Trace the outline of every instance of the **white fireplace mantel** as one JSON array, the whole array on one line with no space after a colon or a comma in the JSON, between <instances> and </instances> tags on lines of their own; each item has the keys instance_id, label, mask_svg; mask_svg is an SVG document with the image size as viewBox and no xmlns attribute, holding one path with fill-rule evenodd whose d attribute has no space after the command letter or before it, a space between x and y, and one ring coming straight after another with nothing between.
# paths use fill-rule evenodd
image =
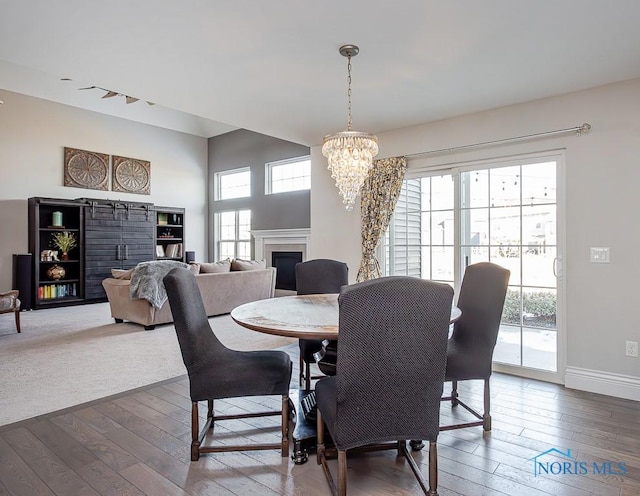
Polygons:
<instances>
[{"instance_id":1,"label":"white fireplace mantel","mask_svg":"<svg viewBox=\"0 0 640 496\"><path fill-rule=\"evenodd\" d=\"M308 255L310 244L310 228L296 228L294 229L257 230L250 231L255 240L255 244L254 248L256 260L264 259L267 252L267 247L272 248L270 245L304 245L303 260Z\"/></svg>"}]
</instances>

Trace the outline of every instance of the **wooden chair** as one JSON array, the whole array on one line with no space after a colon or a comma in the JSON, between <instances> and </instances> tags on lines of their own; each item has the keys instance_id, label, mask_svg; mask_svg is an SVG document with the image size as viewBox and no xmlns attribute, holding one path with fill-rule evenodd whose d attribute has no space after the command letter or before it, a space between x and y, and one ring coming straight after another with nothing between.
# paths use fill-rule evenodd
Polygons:
<instances>
[{"instance_id":1,"label":"wooden chair","mask_svg":"<svg viewBox=\"0 0 640 496\"><path fill-rule=\"evenodd\" d=\"M191 460L196 462L201 454L234 451L280 449L282 458L288 456L289 418L289 386L293 364L288 355L281 351L237 351L227 348L218 340L209 323L195 277L188 269L174 268L163 279L167 292L183 360L188 371L192 406L192 429ZM281 443L213 446L202 444L209 430L213 436L214 425L216 421L267 416L281 415ZM281 395L281 410L276 410L227 415L214 415L214 400L226 398L269 395ZM198 401L207 401L208 406L207 419L203 429L199 429Z\"/></svg>"},{"instance_id":2,"label":"wooden chair","mask_svg":"<svg viewBox=\"0 0 640 496\"><path fill-rule=\"evenodd\" d=\"M11 290L9 291L0 293L0 314L8 313L13 312L15 316L15 321L17 332L19 333L21 332L20 323L20 301L18 298L19 294L19 290Z\"/></svg>"},{"instance_id":3,"label":"wooden chair","mask_svg":"<svg viewBox=\"0 0 640 496\"><path fill-rule=\"evenodd\" d=\"M398 276L381 278L345 287L339 298L339 314L338 365L336 375L319 380L316 384L318 441L317 462L322 465L333 495L347 495L347 451L397 449L399 456L405 456L425 495L437 496L437 456L436 443L439 431L439 413L445 373L447 340L453 293L451 286L411 277ZM408 439L425 439L429 441L429 479L428 486L406 445ZM336 487L326 458L336 451L325 446L325 425L335 445L338 459L338 482Z\"/></svg>"},{"instance_id":4,"label":"wooden chair","mask_svg":"<svg viewBox=\"0 0 640 496\"><path fill-rule=\"evenodd\" d=\"M492 371L492 358L497 339L502 313L511 271L493 263L483 262L468 266L465 271L457 304L462 311L462 317L455 323L452 336L449 340L447 350L447 364L445 381L452 381L452 393L441 399L450 401L453 407L460 405L479 420L444 426L440 430L448 430L482 425L485 432L491 430L490 402L490 378ZM479 379L484 381L484 412L481 414L459 399L458 381Z\"/></svg>"}]
</instances>

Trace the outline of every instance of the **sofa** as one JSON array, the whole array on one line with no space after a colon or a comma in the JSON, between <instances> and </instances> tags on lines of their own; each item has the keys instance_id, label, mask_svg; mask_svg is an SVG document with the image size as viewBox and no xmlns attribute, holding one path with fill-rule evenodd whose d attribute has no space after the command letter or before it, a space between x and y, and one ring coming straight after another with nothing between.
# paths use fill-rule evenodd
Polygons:
<instances>
[{"instance_id":1,"label":"sofa","mask_svg":"<svg viewBox=\"0 0 640 496\"><path fill-rule=\"evenodd\" d=\"M200 290L207 315L212 316L230 313L232 309L244 303L273 297L275 292L276 268L261 268L253 270L233 270L225 272L211 273L197 273L195 277ZM106 292L111 310L111 314L116 323L128 321L143 325L146 330L154 329L156 325L170 323L173 319L168 300L159 309L155 307L145 299L131 299L130 294L130 280L125 278L113 278L103 279L102 284Z\"/></svg>"}]
</instances>

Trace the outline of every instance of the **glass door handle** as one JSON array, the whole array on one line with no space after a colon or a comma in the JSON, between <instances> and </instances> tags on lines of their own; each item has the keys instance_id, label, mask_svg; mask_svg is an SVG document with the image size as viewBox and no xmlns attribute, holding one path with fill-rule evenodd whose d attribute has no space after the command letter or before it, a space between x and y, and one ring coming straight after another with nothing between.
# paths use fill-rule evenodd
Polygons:
<instances>
[{"instance_id":1,"label":"glass door handle","mask_svg":"<svg viewBox=\"0 0 640 496\"><path fill-rule=\"evenodd\" d=\"M562 276L562 262L561 258L555 257L554 256L553 265L553 273L554 277L558 278Z\"/></svg>"}]
</instances>

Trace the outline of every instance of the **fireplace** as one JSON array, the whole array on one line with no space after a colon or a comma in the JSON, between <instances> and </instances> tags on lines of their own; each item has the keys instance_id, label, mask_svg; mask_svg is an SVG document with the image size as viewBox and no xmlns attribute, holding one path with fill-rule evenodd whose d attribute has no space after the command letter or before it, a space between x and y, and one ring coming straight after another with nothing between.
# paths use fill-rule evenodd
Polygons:
<instances>
[{"instance_id":1,"label":"fireplace","mask_svg":"<svg viewBox=\"0 0 640 496\"><path fill-rule=\"evenodd\" d=\"M295 291L296 289L295 268L296 264L302 262L303 255L301 251L273 251L271 255L271 266L276 268L276 289Z\"/></svg>"}]
</instances>

